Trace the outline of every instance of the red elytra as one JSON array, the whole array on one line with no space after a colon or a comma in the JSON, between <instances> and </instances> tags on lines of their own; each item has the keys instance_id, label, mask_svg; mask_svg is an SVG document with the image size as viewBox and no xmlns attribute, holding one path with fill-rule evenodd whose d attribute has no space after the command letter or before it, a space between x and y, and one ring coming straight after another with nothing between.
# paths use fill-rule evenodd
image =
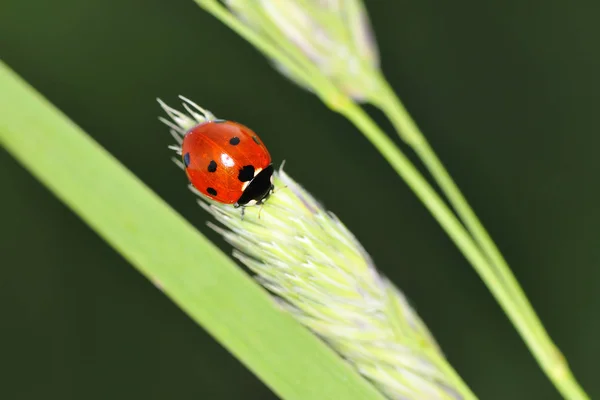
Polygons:
<instances>
[{"instance_id":1,"label":"red elytra","mask_svg":"<svg viewBox=\"0 0 600 400\"><path fill-rule=\"evenodd\" d=\"M244 125L229 121L219 120L213 120L197 125L185 134L182 145L182 157L186 173L192 185L203 194L212 199L225 204L232 204L236 207L260 204L266 200L273 190L272 178L273 170L270 154L256 133Z\"/></svg>"}]
</instances>

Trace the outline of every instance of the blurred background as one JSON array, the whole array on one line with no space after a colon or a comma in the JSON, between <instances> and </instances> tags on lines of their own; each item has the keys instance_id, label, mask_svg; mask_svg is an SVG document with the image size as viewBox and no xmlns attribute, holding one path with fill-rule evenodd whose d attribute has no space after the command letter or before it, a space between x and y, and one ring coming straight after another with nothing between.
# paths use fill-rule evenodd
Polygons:
<instances>
[{"instance_id":1,"label":"blurred background","mask_svg":"<svg viewBox=\"0 0 600 400\"><path fill-rule=\"evenodd\" d=\"M183 174L170 162L170 134L156 119L161 112L154 99L159 96L172 105L182 93L224 118L242 122L261 134L277 164L286 159L286 170L346 223L372 255L380 269L407 294L440 343L454 367L482 399L559 399L558 395L475 273L408 188L353 126L275 72L258 52L190 0L109 0L90 2L71 0L2 0L0 7L0 57L226 252L231 249L205 226L208 216L196 205ZM599 396L600 324L600 245L599 128L600 2L529 1L508 0L504 2L405 0L396 2L367 1L386 74L502 250L546 326L592 398ZM275 396L241 364L194 323L11 158L5 150L0 150L0 238L1 262L0 399L271 399ZM367 110L391 133L381 113Z\"/></svg>"}]
</instances>

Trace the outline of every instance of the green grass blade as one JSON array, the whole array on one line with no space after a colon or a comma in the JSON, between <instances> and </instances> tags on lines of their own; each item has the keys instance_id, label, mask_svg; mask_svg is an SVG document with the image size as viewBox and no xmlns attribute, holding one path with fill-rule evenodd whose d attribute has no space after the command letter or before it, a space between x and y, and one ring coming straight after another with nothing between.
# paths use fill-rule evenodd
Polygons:
<instances>
[{"instance_id":1,"label":"green grass blade","mask_svg":"<svg viewBox=\"0 0 600 400\"><path fill-rule=\"evenodd\" d=\"M0 61L0 143L34 175L142 273L160 285L163 291L197 322L209 332L283 399L382 399L381 395L321 342L285 313L276 308L270 297L227 257L78 127Z\"/></svg>"}]
</instances>

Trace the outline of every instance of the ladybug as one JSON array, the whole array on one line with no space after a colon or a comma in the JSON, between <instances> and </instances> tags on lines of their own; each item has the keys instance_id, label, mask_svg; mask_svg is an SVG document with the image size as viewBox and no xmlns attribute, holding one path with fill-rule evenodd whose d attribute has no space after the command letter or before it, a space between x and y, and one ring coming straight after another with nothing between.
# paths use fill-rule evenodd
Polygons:
<instances>
[{"instance_id":1,"label":"ladybug","mask_svg":"<svg viewBox=\"0 0 600 400\"><path fill-rule=\"evenodd\" d=\"M182 160L190 183L200 192L213 200L226 204L232 204L235 208L262 204L270 195L274 189L272 177L274 170L269 152L256 133L247 127L238 123L217 119L211 119L194 127L185 134L181 148Z\"/></svg>"}]
</instances>

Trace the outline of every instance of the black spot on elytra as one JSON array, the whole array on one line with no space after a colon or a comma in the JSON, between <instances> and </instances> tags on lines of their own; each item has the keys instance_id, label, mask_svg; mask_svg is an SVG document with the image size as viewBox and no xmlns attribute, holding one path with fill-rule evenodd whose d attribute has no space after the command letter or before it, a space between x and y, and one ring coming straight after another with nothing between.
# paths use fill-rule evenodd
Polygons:
<instances>
[{"instance_id":1,"label":"black spot on elytra","mask_svg":"<svg viewBox=\"0 0 600 400\"><path fill-rule=\"evenodd\" d=\"M259 145L261 144L261 143L257 137L255 136L252 137L252 138L255 143Z\"/></svg>"},{"instance_id":2,"label":"black spot on elytra","mask_svg":"<svg viewBox=\"0 0 600 400\"><path fill-rule=\"evenodd\" d=\"M214 173L217 169L217 163L213 160L212 159L208 165L208 172Z\"/></svg>"},{"instance_id":3,"label":"black spot on elytra","mask_svg":"<svg viewBox=\"0 0 600 400\"><path fill-rule=\"evenodd\" d=\"M251 181L254 177L255 168L251 165L246 165L239 171L238 178L241 182L246 182Z\"/></svg>"},{"instance_id":4,"label":"black spot on elytra","mask_svg":"<svg viewBox=\"0 0 600 400\"><path fill-rule=\"evenodd\" d=\"M207 191L210 195L215 196L217 195L217 191L213 188L208 186Z\"/></svg>"},{"instance_id":5,"label":"black spot on elytra","mask_svg":"<svg viewBox=\"0 0 600 400\"><path fill-rule=\"evenodd\" d=\"M238 137L232 137L229 141L230 144L234 146L238 145L240 142L240 138Z\"/></svg>"},{"instance_id":6,"label":"black spot on elytra","mask_svg":"<svg viewBox=\"0 0 600 400\"><path fill-rule=\"evenodd\" d=\"M190 162L190 155L189 153L185 153L183 157L184 164L186 168L189 166Z\"/></svg>"}]
</instances>

